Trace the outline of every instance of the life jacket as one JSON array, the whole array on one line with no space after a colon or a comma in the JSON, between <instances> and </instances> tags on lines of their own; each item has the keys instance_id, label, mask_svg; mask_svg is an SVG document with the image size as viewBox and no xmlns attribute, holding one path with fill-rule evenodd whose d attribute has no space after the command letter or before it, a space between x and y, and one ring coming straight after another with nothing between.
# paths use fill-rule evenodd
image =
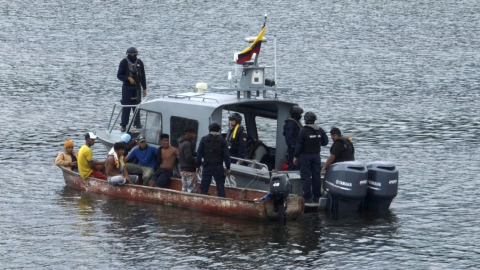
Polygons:
<instances>
[{"instance_id":1,"label":"life jacket","mask_svg":"<svg viewBox=\"0 0 480 270\"><path fill-rule=\"evenodd\" d=\"M207 164L208 165L221 165L223 162L221 144L223 137L220 135L215 136L211 134L209 134L205 137L204 150L204 160Z\"/></svg>"},{"instance_id":2,"label":"life jacket","mask_svg":"<svg viewBox=\"0 0 480 270\"><path fill-rule=\"evenodd\" d=\"M345 152L344 150L337 158L336 156L334 160L332 163L342 162L347 161L353 161L355 160L354 155L354 148L353 144L349 139L347 136L342 136L334 142L331 147L330 151L332 151L334 144L338 142L338 143L342 143L345 148Z\"/></svg>"},{"instance_id":3,"label":"life jacket","mask_svg":"<svg viewBox=\"0 0 480 270\"><path fill-rule=\"evenodd\" d=\"M238 125L238 128L236 127L232 129L231 127L226 137L227 139L227 141L230 151L233 151L234 153L238 153L240 146L240 142L239 133L240 135L243 131L244 133L244 128L242 125ZM237 132L234 131L236 130Z\"/></svg>"},{"instance_id":4,"label":"life jacket","mask_svg":"<svg viewBox=\"0 0 480 270\"><path fill-rule=\"evenodd\" d=\"M302 153L309 154L319 154L321 149L321 139L322 129L317 126L318 125L312 124L307 124L302 128L304 131L305 137L305 142L303 146Z\"/></svg>"},{"instance_id":5,"label":"life jacket","mask_svg":"<svg viewBox=\"0 0 480 270\"><path fill-rule=\"evenodd\" d=\"M299 133L302 128L303 127L301 123L295 119L291 117L289 117L284 121L285 123L290 122L296 123L295 124L296 129L295 127L293 134L293 139L296 143L296 139ZM283 134L284 138L286 136L286 132L285 127L286 125L284 125L283 129Z\"/></svg>"}]
</instances>

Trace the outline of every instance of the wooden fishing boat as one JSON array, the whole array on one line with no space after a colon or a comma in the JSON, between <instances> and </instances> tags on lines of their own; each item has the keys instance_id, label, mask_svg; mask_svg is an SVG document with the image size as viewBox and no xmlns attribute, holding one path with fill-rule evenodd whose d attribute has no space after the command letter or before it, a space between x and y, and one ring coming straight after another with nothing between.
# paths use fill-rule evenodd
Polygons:
<instances>
[{"instance_id":1,"label":"wooden fishing boat","mask_svg":"<svg viewBox=\"0 0 480 270\"><path fill-rule=\"evenodd\" d=\"M127 184L123 186L114 186L107 183L107 181L91 177L84 179L77 173L63 167L59 166L62 170L66 185L74 188L90 192L103 194L137 200L176 206L241 218L251 219L270 220L277 219L277 214L274 210L273 202L267 201L255 203L254 199L266 195L267 191L229 187L225 187L226 193L226 198L217 197L216 192L216 187L212 185L209 190L209 195L181 192L182 184L180 179L172 178L168 188L161 188ZM303 197L296 195L292 195L287 198L287 205L286 216L287 220L295 220L301 218L304 212L305 203Z\"/></svg>"}]
</instances>

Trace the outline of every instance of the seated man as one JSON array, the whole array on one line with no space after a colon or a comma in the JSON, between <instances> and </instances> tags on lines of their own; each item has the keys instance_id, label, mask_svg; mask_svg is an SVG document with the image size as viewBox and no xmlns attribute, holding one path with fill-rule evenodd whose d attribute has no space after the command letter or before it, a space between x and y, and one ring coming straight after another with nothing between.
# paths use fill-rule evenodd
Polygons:
<instances>
[{"instance_id":1,"label":"seated man","mask_svg":"<svg viewBox=\"0 0 480 270\"><path fill-rule=\"evenodd\" d=\"M78 156L77 164L80 175L83 179L90 177L99 178L97 179L107 180L107 176L100 172L100 168L105 165L105 161L97 161L93 159L93 153L90 147L94 145L97 137L94 133L88 131L85 135L86 144L81 147L79 151Z\"/></svg>"},{"instance_id":2,"label":"seated man","mask_svg":"<svg viewBox=\"0 0 480 270\"><path fill-rule=\"evenodd\" d=\"M156 164L157 154L157 148L148 145L144 136L139 136L137 139L138 145L134 147L128 155L128 156L124 158L124 162L126 163L126 167L129 174L142 175L143 184L146 185L148 184L148 180L153 175ZM129 159L137 159L139 164L128 163Z\"/></svg>"},{"instance_id":3,"label":"seated man","mask_svg":"<svg viewBox=\"0 0 480 270\"><path fill-rule=\"evenodd\" d=\"M105 163L107 178L108 183L114 185L123 185L128 182L130 184L135 183L138 177L135 175L129 176L125 165L123 159L125 145L124 142L118 142L113 145L114 150L113 154L108 156Z\"/></svg>"},{"instance_id":4,"label":"seated man","mask_svg":"<svg viewBox=\"0 0 480 270\"><path fill-rule=\"evenodd\" d=\"M246 147L247 153L246 158L249 159L255 160L261 163L263 163L269 165L269 150L267 146L260 140L256 141L253 137L248 137L247 142L247 149Z\"/></svg>"},{"instance_id":5,"label":"seated man","mask_svg":"<svg viewBox=\"0 0 480 270\"><path fill-rule=\"evenodd\" d=\"M127 156L128 154L133 148L136 144L134 140L132 139L130 134L126 133L125 133L121 136L120 143L121 141L124 145L124 156ZM114 147L112 147L108 153L108 155L113 155L114 151Z\"/></svg>"},{"instance_id":6,"label":"seated man","mask_svg":"<svg viewBox=\"0 0 480 270\"><path fill-rule=\"evenodd\" d=\"M179 152L177 148L170 146L169 141L169 134L163 134L160 136L161 142L161 147L158 148L157 161L158 164L157 169L154 174L150 179L148 185L152 187L158 186L156 187L166 188L170 182L173 175L173 171L176 161L177 157L179 156Z\"/></svg>"}]
</instances>

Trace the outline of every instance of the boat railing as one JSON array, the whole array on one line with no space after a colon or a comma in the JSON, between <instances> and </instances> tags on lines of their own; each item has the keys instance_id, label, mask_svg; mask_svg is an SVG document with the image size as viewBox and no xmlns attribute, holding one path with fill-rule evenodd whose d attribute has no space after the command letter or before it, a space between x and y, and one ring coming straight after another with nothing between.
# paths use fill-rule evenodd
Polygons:
<instances>
[{"instance_id":1,"label":"boat railing","mask_svg":"<svg viewBox=\"0 0 480 270\"><path fill-rule=\"evenodd\" d=\"M202 97L203 94L193 93L185 93L181 94L176 94L172 95L164 94L163 97L173 98L178 99L188 99L186 100L198 99L202 101L202 102L209 101L215 101L216 103L220 103L219 102L217 99L205 97Z\"/></svg>"},{"instance_id":2,"label":"boat railing","mask_svg":"<svg viewBox=\"0 0 480 270\"><path fill-rule=\"evenodd\" d=\"M253 168L261 170L267 171L269 170L267 165L263 163L261 163L254 159L245 159L234 157L231 158L238 161L242 161L243 163L242 165Z\"/></svg>"},{"instance_id":3,"label":"boat railing","mask_svg":"<svg viewBox=\"0 0 480 270\"><path fill-rule=\"evenodd\" d=\"M137 106L139 105L130 105L114 104L109 121L107 127L108 133L111 133L121 114L122 113L122 109L126 107L135 108L139 107ZM121 108L120 109L113 122L112 121L113 118L117 107Z\"/></svg>"}]
</instances>

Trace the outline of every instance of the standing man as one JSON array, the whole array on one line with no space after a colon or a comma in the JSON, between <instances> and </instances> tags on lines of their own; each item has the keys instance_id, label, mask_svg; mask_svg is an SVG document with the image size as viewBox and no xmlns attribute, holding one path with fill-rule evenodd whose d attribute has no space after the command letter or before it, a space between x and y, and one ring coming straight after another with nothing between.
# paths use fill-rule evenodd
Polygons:
<instances>
[{"instance_id":1,"label":"standing man","mask_svg":"<svg viewBox=\"0 0 480 270\"><path fill-rule=\"evenodd\" d=\"M173 170L176 163L176 160L179 155L178 149L170 146L169 141L169 134L160 134L161 143L161 147L158 148L157 161L157 169L154 174L150 179L148 184L152 187L156 187L167 188L170 182L173 175Z\"/></svg>"},{"instance_id":2,"label":"standing man","mask_svg":"<svg viewBox=\"0 0 480 270\"><path fill-rule=\"evenodd\" d=\"M225 197L225 190L224 186L225 182L225 171L223 165L224 161L226 168L226 174L230 174L230 157L226 140L222 136L220 132L221 126L215 121L209 125L209 134L203 137L200 142L197 151L196 160L195 164L197 173L201 174L201 194L208 194L208 190L211 183L212 176L215 178L218 197ZM203 158L203 170L200 172L200 167L202 163Z\"/></svg>"},{"instance_id":3,"label":"standing man","mask_svg":"<svg viewBox=\"0 0 480 270\"><path fill-rule=\"evenodd\" d=\"M129 174L142 175L142 180L144 185L147 185L149 180L153 174L155 170L157 158L157 148L148 145L144 136L138 136L137 139L138 145L134 147L128 155L128 156L123 159L126 164L127 170ZM135 159L139 162L136 164L127 162L131 159Z\"/></svg>"},{"instance_id":4,"label":"standing man","mask_svg":"<svg viewBox=\"0 0 480 270\"><path fill-rule=\"evenodd\" d=\"M129 47L126 52L127 56L120 62L117 74L117 78L123 82L122 89L122 94L121 105L138 105L141 101L141 90L143 87L143 97L145 97L147 93L145 70L143 62L137 58L138 52L135 47ZM131 107L124 107L122 111L121 126L121 132L125 132L129 119ZM140 118L138 114L134 121L134 126L137 128L141 128Z\"/></svg>"},{"instance_id":5,"label":"standing man","mask_svg":"<svg viewBox=\"0 0 480 270\"><path fill-rule=\"evenodd\" d=\"M338 162L351 161L355 161L354 154L354 148L353 144L349 138L341 135L341 131L338 128L334 127L330 130L331 138L334 142L330 149L330 155L324 165L322 170L326 170L330 165Z\"/></svg>"},{"instance_id":6,"label":"standing man","mask_svg":"<svg viewBox=\"0 0 480 270\"><path fill-rule=\"evenodd\" d=\"M124 142L118 142L113 145L114 153L108 156L105 162L105 165L107 177L107 183L114 185L123 185L128 182L129 184L133 184L137 180L137 176L135 175L130 176L127 171L125 164L123 160L124 152L125 147Z\"/></svg>"},{"instance_id":7,"label":"standing man","mask_svg":"<svg viewBox=\"0 0 480 270\"><path fill-rule=\"evenodd\" d=\"M86 143L79 150L77 163L80 176L85 179L89 177L99 178L97 179L107 180L107 176L100 171L101 166L104 166L105 161L97 161L93 159L93 153L90 147L94 145L97 137L93 132L89 132L85 134L85 139Z\"/></svg>"},{"instance_id":8,"label":"standing man","mask_svg":"<svg viewBox=\"0 0 480 270\"><path fill-rule=\"evenodd\" d=\"M314 197L313 202L318 203L321 195L321 182L320 178L321 168L321 160L320 156L321 146L326 146L328 143L328 138L324 130L315 124L316 116L313 112L308 112L304 115L305 125L299 133L295 149L293 162L296 165L300 163L300 175L303 181L303 195L307 203L312 202L312 187ZM298 162L298 157L300 157L300 162Z\"/></svg>"},{"instance_id":9,"label":"standing man","mask_svg":"<svg viewBox=\"0 0 480 270\"><path fill-rule=\"evenodd\" d=\"M243 126L241 125L242 117L239 113L232 113L229 117L230 127L227 133L226 138L228 145L229 149L229 153L231 157L245 158L246 150L246 146L247 134ZM239 160L236 164L240 164L243 162Z\"/></svg>"},{"instance_id":10,"label":"standing man","mask_svg":"<svg viewBox=\"0 0 480 270\"><path fill-rule=\"evenodd\" d=\"M293 106L290 111L291 116L286 119L283 129L284 129L283 134L288 148L287 153L288 167L288 171L299 170L299 166L293 163L293 156L295 149L297 138L299 133L302 128L302 124L300 122L303 112L302 108L298 106Z\"/></svg>"},{"instance_id":11,"label":"standing man","mask_svg":"<svg viewBox=\"0 0 480 270\"><path fill-rule=\"evenodd\" d=\"M195 162L195 157L196 155L195 150L195 146L193 143L196 137L196 131L193 127L187 126L184 131L184 135L180 137L179 142L179 158L181 171L182 183L182 191L190 193L196 193L197 182Z\"/></svg>"}]
</instances>

